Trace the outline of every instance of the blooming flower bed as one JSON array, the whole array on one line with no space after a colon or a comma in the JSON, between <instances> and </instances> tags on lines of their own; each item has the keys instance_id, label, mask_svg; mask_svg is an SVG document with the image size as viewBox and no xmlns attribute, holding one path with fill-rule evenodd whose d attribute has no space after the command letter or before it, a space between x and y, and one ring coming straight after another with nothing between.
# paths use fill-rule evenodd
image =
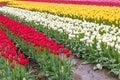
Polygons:
<instances>
[{"instance_id":1,"label":"blooming flower bed","mask_svg":"<svg viewBox=\"0 0 120 80\"><path fill-rule=\"evenodd\" d=\"M23 53L19 51L17 51L17 48L14 42L8 37L4 31L0 28L0 63L3 63L1 64L0 65L0 79L4 80L5 79L14 80L29 79L34 80L34 78L32 78L31 79L30 74L25 74L27 73L25 69L25 66L23 66L29 62L28 58L25 58L25 57Z\"/></svg>"},{"instance_id":2,"label":"blooming flower bed","mask_svg":"<svg viewBox=\"0 0 120 80\"><path fill-rule=\"evenodd\" d=\"M86 21L82 21L77 19L73 19L64 17L61 17L47 13L39 12L35 12L21 9L8 7L2 7L0 10L1 11L6 15L13 18L14 19L24 23L28 25L30 25L35 28L39 31L42 31L51 37L54 38L55 41L62 43L64 43L67 48L68 46L71 50L71 52L76 52L77 54L77 56L84 58L91 62L100 63L99 65L101 65L110 69L111 69L111 72L113 72L118 75L120 75L119 72L119 67L120 59L119 61L120 55L119 48L120 44L119 40L120 36L120 29L116 26L110 26L101 24L91 23ZM58 37L62 37L60 36L64 34L64 37L60 38ZM68 53L66 56L68 56L69 57ZM60 33L60 34L58 33L59 31ZM68 29L69 31L66 30ZM60 59L59 57L58 60Z\"/></svg>"},{"instance_id":3,"label":"blooming flower bed","mask_svg":"<svg viewBox=\"0 0 120 80\"><path fill-rule=\"evenodd\" d=\"M49 38L42 33L40 32L34 31L36 30L28 26L26 26L23 24L18 23L11 19L4 17L0 16L1 20L0 21L2 24L4 26L14 33L15 35L20 37L20 38L25 40L27 42L33 43L34 46L40 46L44 48L44 47L49 49L51 52L52 53L56 55L57 54L65 53L69 53L71 51L69 49L65 49L63 44L62 48L60 44L59 46L55 41L50 38ZM8 22L14 22L12 24ZM6 24L7 22L7 26ZM17 25L19 26L16 26Z\"/></svg>"},{"instance_id":4,"label":"blooming flower bed","mask_svg":"<svg viewBox=\"0 0 120 80\"><path fill-rule=\"evenodd\" d=\"M46 36L41 32L39 32L32 28L21 23L19 23L13 20L2 15L0 15L0 21L4 29L5 29L9 36L11 36L14 41L20 45L21 50L26 53L30 53L25 55L32 55L32 57L36 59L41 67L45 70L46 74L50 79L55 79L53 80L59 79L57 80L64 78L62 79L69 80L71 79L71 75L72 71L71 66L69 59L71 55L70 54L70 50L65 48L64 49L64 45L58 45L53 39L49 38ZM64 75L61 77L59 76ZM14 33L14 35L11 34ZM75 56L75 55L76 54L72 55ZM23 40L22 42L20 41ZM7 25L6 23L7 21ZM30 54L31 53L33 54ZM57 75L54 75L55 74Z\"/></svg>"},{"instance_id":5,"label":"blooming flower bed","mask_svg":"<svg viewBox=\"0 0 120 80\"><path fill-rule=\"evenodd\" d=\"M56 1L54 2L56 3L34 2L18 1L14 1L9 3L9 7L4 6L0 7L0 14L1 12L0 19L1 27L11 39L15 42L20 51L16 51L18 58L21 58L21 51L26 55L36 60L40 67L44 70L45 74L49 79L54 80L70 80L73 78L71 77L72 71L71 58L77 56L78 58L82 58L91 63L95 63L97 64L94 68L94 69L98 68L101 69L104 67L109 69L114 73L120 78L120 30L119 26L120 22L120 8L118 7L100 6L96 6L90 5L92 6L84 5L62 4L57 4L60 2ZM1 61L4 61L5 64L10 59L6 60L6 58L2 55ZM7 65L14 69L17 63L17 61L13 61L15 62L15 66L13 64ZM99 0L99 2L101 2L105 3L105 1ZM17 7L18 8L13 8L13 7ZM23 55L22 53L22 57L24 57ZM91 0L88 1L91 2Z\"/></svg>"},{"instance_id":6,"label":"blooming flower bed","mask_svg":"<svg viewBox=\"0 0 120 80\"><path fill-rule=\"evenodd\" d=\"M119 42L120 38L119 33L120 35L120 29L118 27L105 25L101 24L92 23L84 21L80 21L82 20L68 18L56 16L51 14L45 13L35 12L21 9L9 7L2 7L1 9L0 7L0 11L11 14L12 15L19 17L21 19L23 19L28 22L33 22L38 25L40 24L49 28L49 29L51 28L60 32L63 33L63 31L67 34L69 39L77 37L81 41L88 43L87 45L91 44L91 46L94 42L94 38L95 39L97 40L96 47L99 49L101 49L100 44L103 42L107 44L108 46L115 47L120 53L120 49L119 46L120 46ZM83 34L85 35L81 38L79 38L80 35L84 35Z\"/></svg>"},{"instance_id":7,"label":"blooming flower bed","mask_svg":"<svg viewBox=\"0 0 120 80\"><path fill-rule=\"evenodd\" d=\"M68 16L74 18L79 18L83 20L86 20L94 22L109 24L111 25L114 24L118 26L119 26L119 22L120 16L119 17L120 12L120 8L118 7L111 7L105 6L107 7L103 6L105 7L99 6L93 6L83 5L79 5L65 4L67 5L62 4L48 3L38 2L40 3L36 2L30 2L20 1L18 2L12 2L9 6L17 7L26 9L30 10L34 10L47 12L52 13L58 15L64 16Z\"/></svg>"}]
</instances>

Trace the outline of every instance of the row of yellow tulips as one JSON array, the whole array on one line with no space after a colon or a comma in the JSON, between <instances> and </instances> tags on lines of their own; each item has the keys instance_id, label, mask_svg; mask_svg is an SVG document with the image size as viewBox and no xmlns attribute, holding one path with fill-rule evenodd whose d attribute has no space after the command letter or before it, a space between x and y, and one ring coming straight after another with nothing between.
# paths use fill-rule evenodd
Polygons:
<instances>
[{"instance_id":1,"label":"row of yellow tulips","mask_svg":"<svg viewBox=\"0 0 120 80\"><path fill-rule=\"evenodd\" d=\"M120 24L120 9L119 7L115 7L101 6L95 6L81 5L65 4L50 3L38 2L32 2L18 1L20 2L16 1L12 1L14 2L11 2L9 6L17 7L22 8L29 9L27 10L32 10L34 9L40 11L44 11L59 15L67 16L75 18L80 18L84 20L84 19L89 20L94 20L95 22L98 21L102 21L104 24L104 21L111 22L109 23L114 23L118 25Z\"/></svg>"}]
</instances>

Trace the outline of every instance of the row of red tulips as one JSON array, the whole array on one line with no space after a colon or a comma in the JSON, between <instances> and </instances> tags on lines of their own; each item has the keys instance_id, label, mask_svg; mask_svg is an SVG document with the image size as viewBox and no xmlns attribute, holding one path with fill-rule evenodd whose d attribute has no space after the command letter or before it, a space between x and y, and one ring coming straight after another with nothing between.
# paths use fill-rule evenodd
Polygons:
<instances>
[{"instance_id":1,"label":"row of red tulips","mask_svg":"<svg viewBox=\"0 0 120 80\"><path fill-rule=\"evenodd\" d=\"M29 42L33 44L35 46L40 46L40 50L43 51L45 47L46 48L51 52L49 53L54 54L56 55L64 53L66 56L66 57L70 57L70 50L66 48L65 49L63 44L57 44L53 39L48 37L49 36L44 35L44 33L36 31L35 29L30 27L31 26L27 26L22 23L20 23L9 18L5 16L1 15L0 16L0 22L2 25L3 26L11 31L17 36L21 39L25 40L27 44L27 42ZM76 56L74 53L73 56Z\"/></svg>"},{"instance_id":2,"label":"row of red tulips","mask_svg":"<svg viewBox=\"0 0 120 80\"><path fill-rule=\"evenodd\" d=\"M109 1L105 0L107 1L103 1L89 0L21 0L23 1L27 1L40 2L47 2L54 3L67 4L77 4L82 5L80 4L89 5L104 6L115 6L120 7L120 5L119 1L115 0L117 1Z\"/></svg>"},{"instance_id":3,"label":"row of red tulips","mask_svg":"<svg viewBox=\"0 0 120 80\"><path fill-rule=\"evenodd\" d=\"M26 71L25 65L29 62L29 59L24 57L26 56L25 55L17 49L16 44L11 40L13 39L9 38L4 30L0 28L0 64L1 62L0 67L0 80L18 80L29 79L34 80L34 77L31 77L30 73L29 73L31 71L27 71L27 72ZM26 73L28 72L28 74L26 74Z\"/></svg>"},{"instance_id":4,"label":"row of red tulips","mask_svg":"<svg viewBox=\"0 0 120 80\"><path fill-rule=\"evenodd\" d=\"M51 38L50 38L42 33L29 26L24 25L26 24L20 23L18 22L1 14L0 15L0 22L2 26L2 27L10 38L11 37L18 45L19 49L28 55L30 57L34 58L38 63L41 68L43 68L44 71L46 76L47 76L52 80L71 80L71 76L72 72L71 62L70 61L72 56L74 57L76 56L75 52L71 57L71 51L69 49L65 48L63 44L58 44ZM62 73L61 71L62 68Z\"/></svg>"},{"instance_id":5,"label":"row of red tulips","mask_svg":"<svg viewBox=\"0 0 120 80\"><path fill-rule=\"evenodd\" d=\"M17 48L14 42L12 42L12 41L1 28L0 30L0 55L6 59L7 61L8 59L10 63L15 62L18 64L22 65L26 65L24 64L28 63L29 60L28 59L27 57L26 59L23 53L19 51L17 53ZM11 64L11 67L14 68L14 64Z\"/></svg>"}]
</instances>

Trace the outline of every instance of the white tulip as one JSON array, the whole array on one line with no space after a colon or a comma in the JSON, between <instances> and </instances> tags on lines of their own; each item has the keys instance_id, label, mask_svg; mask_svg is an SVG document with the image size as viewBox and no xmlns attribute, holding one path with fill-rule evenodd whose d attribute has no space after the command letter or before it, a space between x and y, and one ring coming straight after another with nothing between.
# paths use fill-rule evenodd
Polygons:
<instances>
[{"instance_id":1,"label":"white tulip","mask_svg":"<svg viewBox=\"0 0 120 80\"><path fill-rule=\"evenodd\" d=\"M103 66L101 64L97 64L96 66L98 69L102 69Z\"/></svg>"},{"instance_id":2,"label":"white tulip","mask_svg":"<svg viewBox=\"0 0 120 80\"><path fill-rule=\"evenodd\" d=\"M69 34L69 39L74 38L76 36L73 34Z\"/></svg>"}]
</instances>

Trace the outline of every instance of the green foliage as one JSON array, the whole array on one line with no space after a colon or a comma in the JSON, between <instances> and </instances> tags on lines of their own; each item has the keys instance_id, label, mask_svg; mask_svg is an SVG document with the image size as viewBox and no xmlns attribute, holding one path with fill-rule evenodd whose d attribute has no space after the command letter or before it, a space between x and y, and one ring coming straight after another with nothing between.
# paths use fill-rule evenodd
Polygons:
<instances>
[{"instance_id":1,"label":"green foliage","mask_svg":"<svg viewBox=\"0 0 120 80\"><path fill-rule=\"evenodd\" d=\"M26 80L34 80L34 77L30 75L30 71L27 72L25 68L25 66L17 64L18 63L14 62L13 61L15 68L13 69L9 66L11 66L9 61L4 58L1 56L0 57L0 80L23 80L24 77Z\"/></svg>"}]
</instances>

